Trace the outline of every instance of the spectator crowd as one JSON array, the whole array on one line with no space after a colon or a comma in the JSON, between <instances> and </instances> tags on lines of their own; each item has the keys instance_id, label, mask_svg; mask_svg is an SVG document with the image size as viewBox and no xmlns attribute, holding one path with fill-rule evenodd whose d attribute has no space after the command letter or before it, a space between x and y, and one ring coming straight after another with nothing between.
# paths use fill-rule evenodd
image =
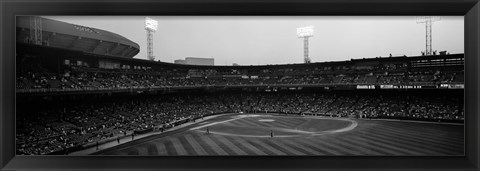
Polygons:
<instances>
[{"instance_id":1,"label":"spectator crowd","mask_svg":"<svg viewBox=\"0 0 480 171\"><path fill-rule=\"evenodd\" d=\"M281 68L268 68L251 70L247 68L242 70L213 68L206 69L184 68L169 68L165 66L160 68L152 69L107 69L93 68L81 66L62 66L62 69L52 72L41 65L35 64L36 60L26 60L25 65L17 71L16 90L47 90L51 91L113 89L127 89L173 87L225 86L266 85L428 85L451 84L464 84L464 72L463 68L455 67L433 68L413 68L407 69L404 67L393 65L386 65L375 70L354 70L350 69L326 70L318 70L318 68L289 68L285 69Z\"/></svg>"}]
</instances>

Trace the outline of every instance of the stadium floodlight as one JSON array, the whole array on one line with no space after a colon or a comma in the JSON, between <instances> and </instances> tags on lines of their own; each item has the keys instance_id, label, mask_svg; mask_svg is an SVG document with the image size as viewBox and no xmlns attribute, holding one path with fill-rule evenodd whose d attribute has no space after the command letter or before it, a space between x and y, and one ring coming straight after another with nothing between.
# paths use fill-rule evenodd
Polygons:
<instances>
[{"instance_id":1,"label":"stadium floodlight","mask_svg":"<svg viewBox=\"0 0 480 171\"><path fill-rule=\"evenodd\" d=\"M145 28L147 32L147 58L150 60L154 61L155 59L155 57L153 55L153 32L156 32L157 30L158 25L158 21L152 19L148 17L146 17L145 20Z\"/></svg>"},{"instance_id":2,"label":"stadium floodlight","mask_svg":"<svg viewBox=\"0 0 480 171\"><path fill-rule=\"evenodd\" d=\"M426 47L424 55L432 55L432 24L433 22L441 20L441 17L437 16L417 16L416 18L416 22L419 23L425 23L426 29Z\"/></svg>"},{"instance_id":3,"label":"stadium floodlight","mask_svg":"<svg viewBox=\"0 0 480 171\"><path fill-rule=\"evenodd\" d=\"M148 17L146 17L145 22L145 28L150 30L154 32L157 31L158 23L159 22Z\"/></svg>"},{"instance_id":4,"label":"stadium floodlight","mask_svg":"<svg viewBox=\"0 0 480 171\"><path fill-rule=\"evenodd\" d=\"M303 38L304 40L304 63L310 63L311 61L308 55L309 55L308 46L309 45L308 40L309 37L313 37L314 31L314 27L312 26L307 26L305 27L297 28L297 37L299 38Z\"/></svg>"},{"instance_id":5,"label":"stadium floodlight","mask_svg":"<svg viewBox=\"0 0 480 171\"><path fill-rule=\"evenodd\" d=\"M314 27L312 26L309 26L305 27L297 28L297 36L300 38L308 37L312 37L314 32Z\"/></svg>"}]
</instances>

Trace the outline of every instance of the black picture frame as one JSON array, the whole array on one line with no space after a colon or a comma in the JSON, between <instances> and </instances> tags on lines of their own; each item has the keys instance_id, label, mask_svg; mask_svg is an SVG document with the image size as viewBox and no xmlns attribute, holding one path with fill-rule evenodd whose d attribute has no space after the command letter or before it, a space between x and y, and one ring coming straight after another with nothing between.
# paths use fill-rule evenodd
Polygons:
<instances>
[{"instance_id":1,"label":"black picture frame","mask_svg":"<svg viewBox=\"0 0 480 171\"><path fill-rule=\"evenodd\" d=\"M5 170L145 170L285 170L473 170L480 170L480 145L479 92L480 62L479 58L480 24L480 5L478 0L339 0L188 0L104 0L100 1L60 0L1 0L0 5L1 39L0 78L0 169ZM262 156L228 157L213 156L209 157L157 157L135 156L128 157L114 156L15 156L15 15L169 15L247 15L251 16L262 15L290 16L323 15L456 15L465 16L465 95L466 156L430 157L328 157L298 157L282 156L266 157Z\"/></svg>"}]
</instances>

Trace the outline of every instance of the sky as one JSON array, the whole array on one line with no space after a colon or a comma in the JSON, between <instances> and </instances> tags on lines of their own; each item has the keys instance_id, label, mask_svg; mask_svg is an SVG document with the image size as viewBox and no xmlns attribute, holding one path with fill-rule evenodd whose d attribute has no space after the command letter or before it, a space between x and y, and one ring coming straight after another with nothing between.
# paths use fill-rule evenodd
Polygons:
<instances>
[{"instance_id":1,"label":"sky","mask_svg":"<svg viewBox=\"0 0 480 171\"><path fill-rule=\"evenodd\" d=\"M303 39L297 37L296 28L308 26L314 26L314 36L309 38L309 56L312 62L341 61L363 58L386 57L390 54L394 56L418 56L425 50L426 36L425 24L417 23L414 16L45 16L47 18L109 31L123 36L140 45L140 52L133 58L142 59L147 59L147 33L145 29L145 17L149 17L158 21L158 29L153 35L154 52L155 60L172 63L176 60L191 57L214 58L216 65L231 65L235 63L242 65L258 65L303 63ZM464 53L464 16L442 16L440 21L434 22L432 28L432 44L433 50L441 51L445 50L452 54L457 53Z\"/></svg>"}]
</instances>

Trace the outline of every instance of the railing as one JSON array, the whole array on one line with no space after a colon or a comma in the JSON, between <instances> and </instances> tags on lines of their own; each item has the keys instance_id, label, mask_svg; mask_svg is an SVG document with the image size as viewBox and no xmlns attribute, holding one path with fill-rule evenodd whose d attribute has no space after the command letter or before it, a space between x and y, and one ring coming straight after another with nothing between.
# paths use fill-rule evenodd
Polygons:
<instances>
[{"instance_id":1,"label":"railing","mask_svg":"<svg viewBox=\"0 0 480 171\"><path fill-rule=\"evenodd\" d=\"M438 82L417 82L413 83L412 82L408 83L395 84L381 83L331 83L309 84L277 84L279 83L271 84L250 84L230 85L226 84L218 85L196 85L174 86L143 86L121 87L107 87L109 88L101 87L94 87L72 88L51 88L29 89L16 89L16 93L49 93L74 92L97 91L119 91L126 92L130 91L151 90L177 89L202 88L212 88L219 87L230 88L253 87L316 87L339 86L344 86L367 85L372 85L376 86L385 85L408 86L414 85L425 86L436 86L439 84L465 84L462 82L440 83Z\"/></svg>"}]
</instances>

